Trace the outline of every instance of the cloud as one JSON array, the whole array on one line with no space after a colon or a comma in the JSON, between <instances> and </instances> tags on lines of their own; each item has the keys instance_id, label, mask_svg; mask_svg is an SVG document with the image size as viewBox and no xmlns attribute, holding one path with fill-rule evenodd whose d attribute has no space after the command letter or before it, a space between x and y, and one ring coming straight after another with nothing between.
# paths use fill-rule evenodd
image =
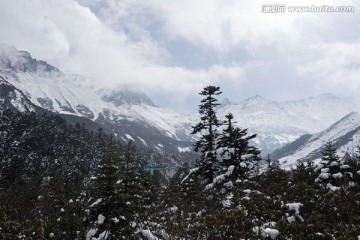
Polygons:
<instances>
[{"instance_id":1,"label":"cloud","mask_svg":"<svg viewBox=\"0 0 360 240\"><path fill-rule=\"evenodd\" d=\"M175 1L169 0L165 1L149 0L144 4L140 1L129 1L124 4L110 4L112 9L122 9L131 10L135 8L143 10L136 12L146 16L151 16L154 21L161 24L156 26L162 29L167 37L176 39L178 38L185 39L202 48L215 49L219 52L226 52L231 51L233 47L237 47L241 46L250 50L259 46L275 45L281 43L288 43L308 38L301 34L308 29L313 29L320 25L325 28L329 25L328 18L335 15L331 13L326 16L327 13L309 13L303 12L291 13L286 10L285 13L269 14L261 12L263 5L276 4L284 4L277 0L255 1L251 2L243 0L203 0L193 1L189 0ZM312 0L294 0L290 2L286 2L286 7L293 6L320 6L325 5L330 6L349 5L353 6L360 4L352 0L319 0L315 2ZM144 25L142 20L140 24Z\"/></svg>"},{"instance_id":2,"label":"cloud","mask_svg":"<svg viewBox=\"0 0 360 240\"><path fill-rule=\"evenodd\" d=\"M250 4L248 1L225 1L209 0L195 1L187 0L185 1L167 1L160 7L165 19L165 27L166 31L171 37L178 38L176 37L184 38L200 46L211 48L215 48L218 52L230 51L232 47L243 44L247 47L260 44L268 44L284 32L288 37L295 34L291 27L292 23L291 16L287 17L287 22L274 13L268 15L261 13L262 2L258 1Z\"/></svg>"},{"instance_id":3,"label":"cloud","mask_svg":"<svg viewBox=\"0 0 360 240\"><path fill-rule=\"evenodd\" d=\"M66 72L87 75L96 79L94 84L105 88L124 87L135 88L146 92L166 105L171 102L178 107L187 103L204 85L213 84L222 86L224 94L237 98L261 93L273 99L283 96L299 96L310 92L309 87L312 79L317 79L317 90L312 92L320 91L323 85L343 86L343 88L358 88L357 76L358 72L358 56L353 49L359 49L355 43L360 40L359 10L360 4L352 0L347 0L291 1L291 5L356 5L356 13L288 13L268 14L260 12L263 4L280 4L277 0L256 1L232 0L200 0L196 1L152 0L145 1L139 0L65 0L61 1L49 0L13 0L2 3L0 10L0 22L5 23L0 30L0 39L5 43L30 52L36 58L45 60ZM341 81L341 77L348 79Z\"/></svg>"},{"instance_id":4,"label":"cloud","mask_svg":"<svg viewBox=\"0 0 360 240\"><path fill-rule=\"evenodd\" d=\"M317 57L312 61L304 65L297 66L297 72L301 75L313 78L318 86L319 87L327 86L329 90L341 89L344 92L350 93L354 94L360 90L360 43L331 43L323 44L324 43L311 46L312 49L317 53Z\"/></svg>"},{"instance_id":5,"label":"cloud","mask_svg":"<svg viewBox=\"0 0 360 240\"><path fill-rule=\"evenodd\" d=\"M69 0L61 1L40 1L8 1L1 10L1 21L8 23L6 28L0 29L0 35L5 43L16 46L21 49L30 51L35 57L44 59L68 72L83 74L96 78L104 87L125 86L139 88L146 90L160 89L169 93L188 94L194 87L213 82L218 83L220 79L232 81L242 77L245 71L238 65L225 66L215 65L205 69L192 70L171 65L171 61L167 60L168 56L166 50L161 48L148 37L144 37L138 40L133 40L123 32L114 30L103 23L87 8Z\"/></svg>"}]
</instances>

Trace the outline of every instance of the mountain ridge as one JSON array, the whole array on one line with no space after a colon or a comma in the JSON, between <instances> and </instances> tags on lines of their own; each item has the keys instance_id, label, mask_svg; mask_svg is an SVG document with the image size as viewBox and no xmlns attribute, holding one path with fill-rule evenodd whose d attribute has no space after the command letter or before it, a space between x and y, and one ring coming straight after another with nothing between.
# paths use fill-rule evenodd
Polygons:
<instances>
[{"instance_id":1,"label":"mountain ridge","mask_svg":"<svg viewBox=\"0 0 360 240\"><path fill-rule=\"evenodd\" d=\"M106 92L91 85L91 79L86 77L73 74L66 74L54 67L42 67L46 62L33 59L29 53L22 51L15 51L13 47L5 47L2 45L0 51L0 62L5 63L0 65L0 77L16 89L15 92L22 92L25 97L34 105L54 113L72 115L89 119L99 124L110 133L114 134L121 141L134 140L140 148L147 148L154 149L158 151L177 151L178 147L184 148L191 147L190 122L179 114L173 111L159 108L155 106L149 97L142 93L125 90L121 91L112 91ZM11 96L5 96L11 101L15 101L15 97L13 93ZM12 54L15 56L7 56L7 54ZM15 64L17 68L13 67Z\"/></svg>"},{"instance_id":2,"label":"mountain ridge","mask_svg":"<svg viewBox=\"0 0 360 240\"><path fill-rule=\"evenodd\" d=\"M29 53L24 51L17 51L15 47L8 47L0 44L0 64L0 76L26 96L32 104L55 113L72 115L89 119L100 124L110 132L116 134L123 142L134 138L138 144L146 148L150 146L158 151L162 151L162 146L166 146L174 151L181 148L192 149L192 144L198 137L191 135L191 129L200 119L197 113L183 114L156 106L146 94L125 89L118 89L106 90L92 84L94 80L84 76L63 73L58 69L40 60L33 59ZM258 135L253 143L265 154L283 146L297 139L304 134L313 134L321 131L337 121L350 112L360 108L358 99L354 97L339 97L329 94L324 94L319 96L306 99L280 102L269 100L260 96L256 95L238 103L231 102L226 97L216 109L218 117L222 120L230 111L234 116L234 121L238 127L248 129L250 133ZM13 68L14 62L17 67Z\"/></svg>"},{"instance_id":3,"label":"mountain ridge","mask_svg":"<svg viewBox=\"0 0 360 240\"><path fill-rule=\"evenodd\" d=\"M265 154L273 151L277 148L280 148L306 134L314 134L323 130L349 113L360 108L358 98L354 97L340 97L330 94L324 94L312 98L281 102L269 100L257 95L238 103L230 104L224 106L218 109L218 115L223 118L227 112L232 112L236 120L239 127L248 128L250 133L255 133L259 136L255 140L257 145L262 149Z\"/></svg>"},{"instance_id":4,"label":"mountain ridge","mask_svg":"<svg viewBox=\"0 0 360 240\"><path fill-rule=\"evenodd\" d=\"M0 44L0 65L1 69L6 69L14 71L29 72L41 72L39 71L48 72L60 72L60 70L53 66L42 60L37 60L33 58L29 52L25 51L21 51L17 50L15 46L8 46L4 44Z\"/></svg>"},{"instance_id":5,"label":"mountain ridge","mask_svg":"<svg viewBox=\"0 0 360 240\"><path fill-rule=\"evenodd\" d=\"M356 152L358 146L360 146L360 114L356 112L352 112L347 115L326 129L318 133L304 137L290 144L290 146L278 150L274 152L275 157L278 156L280 164L284 167L294 166L300 162L312 161L321 158L321 153L322 149L327 142L331 142L337 149L337 154L341 157L347 153L352 154ZM296 146L291 149L292 144Z\"/></svg>"}]
</instances>

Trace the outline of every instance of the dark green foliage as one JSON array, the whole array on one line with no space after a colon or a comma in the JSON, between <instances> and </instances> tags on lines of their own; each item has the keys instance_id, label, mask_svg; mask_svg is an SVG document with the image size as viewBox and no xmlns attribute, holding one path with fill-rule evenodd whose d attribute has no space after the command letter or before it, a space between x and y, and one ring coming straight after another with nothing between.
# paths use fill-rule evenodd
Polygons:
<instances>
[{"instance_id":1,"label":"dark green foliage","mask_svg":"<svg viewBox=\"0 0 360 240\"><path fill-rule=\"evenodd\" d=\"M119 169L120 155L115 146L114 143L110 142L106 150L103 158L99 166L99 172L94 183L94 196L90 202L90 228L97 232L93 236L98 238L102 233L104 237L109 236L116 238L121 237L123 232L128 237L131 233L130 225L127 218L121 215L126 205L125 199L121 195L119 187L120 176Z\"/></svg>"},{"instance_id":2,"label":"dark green foliage","mask_svg":"<svg viewBox=\"0 0 360 240\"><path fill-rule=\"evenodd\" d=\"M162 194L164 207L169 208L169 207L178 206L182 208L183 210L188 204L184 203L184 199L188 199L190 198L186 198L186 194L191 192L190 191L190 190L185 188L187 187L181 183L182 179L189 173L189 167L186 165L184 165L176 171L176 172L173 176L169 181L164 190ZM193 204L189 204L190 206Z\"/></svg>"},{"instance_id":3,"label":"dark green foliage","mask_svg":"<svg viewBox=\"0 0 360 240\"><path fill-rule=\"evenodd\" d=\"M205 194L205 201L192 207L191 212L184 210L189 208L180 204L179 199L167 201L167 207L176 206L176 211L171 211L169 207L164 213L165 219L163 225L171 236L192 239L271 239L265 235L266 229L277 229L281 234L275 239L356 239L360 232L359 224L360 206L359 181L357 175L356 162L349 161L350 168L345 168L355 176L352 178L353 186L332 192L320 185L313 182L319 176L314 170L314 166L310 163L298 165L296 170L290 171L285 171L278 168L272 168L258 176L243 180L236 181L231 189L232 195L230 206L218 206L211 212L211 206L205 205L211 203ZM184 198L184 194L177 194L177 198ZM298 206L298 210L289 206ZM174 178L180 178L177 173Z\"/></svg>"},{"instance_id":4,"label":"dark green foliage","mask_svg":"<svg viewBox=\"0 0 360 240\"><path fill-rule=\"evenodd\" d=\"M327 142L323 148L322 153L322 160L325 161L331 162L332 161L338 161L339 159L339 158L336 153L336 149L331 142Z\"/></svg>"},{"instance_id":5,"label":"dark green foliage","mask_svg":"<svg viewBox=\"0 0 360 240\"><path fill-rule=\"evenodd\" d=\"M331 142L325 143L322 153L322 159L319 165L315 170L319 175L314 181L321 184L325 187L332 191L338 189L343 189L351 186L354 174L353 169L349 166L350 162L345 155L344 159L339 158L336 153L336 149Z\"/></svg>"},{"instance_id":6,"label":"dark green foliage","mask_svg":"<svg viewBox=\"0 0 360 240\"><path fill-rule=\"evenodd\" d=\"M83 221L88 215L86 210L87 204L87 195L84 191L75 198L71 198L61 206L61 208L56 209L56 211L48 221L47 236L53 233L54 239L73 239L77 240L83 239L83 236L85 236L87 228Z\"/></svg>"},{"instance_id":7,"label":"dark green foliage","mask_svg":"<svg viewBox=\"0 0 360 240\"><path fill-rule=\"evenodd\" d=\"M255 138L256 134L248 136L247 129L241 129L233 126L233 115L230 113L224 117L228 120L221 122L216 115L215 108L219 105L215 96L221 94L219 87L212 86L208 86L199 94L205 96L198 108L202 120L194 127L192 134L201 134L199 139L195 145L195 151L201 150L202 155L197 163L195 168L191 169L181 182L186 187L187 191L197 191L202 188L204 192L189 194L189 198L194 200L199 203L203 203L203 208L207 211L212 211L221 209L225 206L231 204L232 187L236 181L242 178L248 178L245 174L256 167L255 161L260 159L259 156L260 151L249 145L249 141ZM218 133L218 128L226 123L226 127L222 133ZM218 155L223 158L220 160Z\"/></svg>"},{"instance_id":8,"label":"dark green foliage","mask_svg":"<svg viewBox=\"0 0 360 240\"><path fill-rule=\"evenodd\" d=\"M156 196L157 189L154 185L156 181L151 179L148 173L143 171L139 162L136 158L135 146L130 142L124 147L119 147L110 141L110 145L106 149L104 157L99 166L99 171L93 185L93 192L89 207L90 211L89 222L91 227L87 230L89 235L91 231L95 232L94 237L107 236L111 239L128 239L135 236L136 230L140 223L144 221L151 212L153 202L157 201Z\"/></svg>"},{"instance_id":9,"label":"dark green foliage","mask_svg":"<svg viewBox=\"0 0 360 240\"><path fill-rule=\"evenodd\" d=\"M215 212L211 214L198 217L194 217L192 220L194 228L189 231L191 238L206 239L238 239L250 236L251 228L251 224L244 211L243 210L232 210L220 210Z\"/></svg>"},{"instance_id":10,"label":"dark green foliage","mask_svg":"<svg viewBox=\"0 0 360 240\"><path fill-rule=\"evenodd\" d=\"M217 129L221 124L216 115L215 107L219 105L218 101L215 97L221 93L220 88L215 86L207 86L199 93L206 98L201 100L201 104L199 105L200 121L198 124L192 127L193 129L192 134L196 134L201 133L200 139L195 143L195 151L202 151L201 159L198 165L199 166L198 173L202 175L207 182L210 183L213 181L214 176L217 166L217 162L215 150L216 146L215 146L218 135Z\"/></svg>"},{"instance_id":11,"label":"dark green foliage","mask_svg":"<svg viewBox=\"0 0 360 240\"><path fill-rule=\"evenodd\" d=\"M158 200L157 198L158 192L160 187L156 176L151 177L148 172L144 171L140 163L138 154L133 143L129 142L121 151L122 152L120 160L119 171L119 192L124 204L122 211L123 216L131 223L131 221L140 222L147 219L147 215L151 213L152 209L152 204Z\"/></svg>"},{"instance_id":12,"label":"dark green foliage","mask_svg":"<svg viewBox=\"0 0 360 240\"><path fill-rule=\"evenodd\" d=\"M193 175L189 175L189 170L187 166L182 167L184 168L179 169L177 173L169 182L177 186L175 189L169 189L171 192L170 199L167 199L168 204L169 207L176 206L180 207L185 214L198 210L199 205L205 207L205 202L203 190L203 186L198 178ZM188 180L184 181L184 176L189 176ZM172 197L176 201L170 201ZM175 192L177 187L180 191ZM171 196L173 194L175 194L175 196Z\"/></svg>"},{"instance_id":13,"label":"dark green foliage","mask_svg":"<svg viewBox=\"0 0 360 240\"><path fill-rule=\"evenodd\" d=\"M321 166L314 166L311 162L298 164L297 169L286 171L281 169L279 165L268 168L260 166L258 174L249 174L250 165L259 153L247 142L256 136L248 136L246 131L234 127L232 114L226 115L227 123L223 131L212 145L203 145L209 150L205 151L195 169L185 164L176 170L171 178L165 179L160 172L172 172L168 169L162 169L152 177L142 169L150 159L155 159L158 164L165 158L174 159L179 156L163 156L153 153L139 153L131 142L122 147L101 132L89 133L82 125L69 125L56 116L41 116L31 113L19 113L5 112L0 123L0 239L85 239L91 235L97 238L108 235L108 239L146 239L144 230L149 231L160 239L271 239L269 233L279 231L278 239L357 239L360 234L360 176L359 153L339 159L331 143L325 144ZM203 161L211 156L212 182ZM319 178L320 173L329 173L329 178ZM223 160L216 159L215 152L223 156ZM210 129L205 129L202 133L208 134ZM213 94L220 90L215 87ZM208 97L202 103L208 103ZM329 188L329 182L334 188Z\"/></svg>"},{"instance_id":14,"label":"dark green foliage","mask_svg":"<svg viewBox=\"0 0 360 240\"><path fill-rule=\"evenodd\" d=\"M130 142L126 147L116 144L100 130L95 134L86 130L84 126L79 124L69 125L61 118L57 116L40 116L33 113L16 113L6 110L0 118L0 185L2 197L0 203L0 208L4 218L0 220L2 239L14 239L21 235L25 239L84 239L92 227L98 228L98 235L110 228L111 236L127 238L136 234L137 229L144 227L143 223L153 211L154 203L158 201L159 184L156 177L150 178L149 173L142 171L141 156L135 149L134 145ZM101 213L105 218L103 224L98 218ZM102 199L99 203L91 206L98 199ZM96 181L91 180L95 175Z\"/></svg>"},{"instance_id":15,"label":"dark green foliage","mask_svg":"<svg viewBox=\"0 0 360 240\"><path fill-rule=\"evenodd\" d=\"M34 240L41 239L45 239L45 225L44 220L40 219L36 221L24 220L19 219L23 219L18 216L22 214L8 202L9 200L6 194L0 194L0 239L8 240L19 239Z\"/></svg>"},{"instance_id":16,"label":"dark green foliage","mask_svg":"<svg viewBox=\"0 0 360 240\"><path fill-rule=\"evenodd\" d=\"M360 146L358 146L357 149L356 153L353 154L353 159L352 160L356 163L360 163Z\"/></svg>"},{"instance_id":17,"label":"dark green foliage","mask_svg":"<svg viewBox=\"0 0 360 240\"><path fill-rule=\"evenodd\" d=\"M259 156L260 152L257 148L249 145L249 141L255 138L256 134L251 135L247 136L247 129L242 129L233 126L233 116L230 112L229 114L225 116L227 120L225 122L227 126L220 135L218 139L217 145L217 149L221 152L222 160L221 165L223 168L222 174L223 173L227 172L229 167L233 165L233 170L231 171L230 178L232 180L236 180L241 177L245 177L244 174L250 170L255 168L254 161L261 159Z\"/></svg>"},{"instance_id":18,"label":"dark green foliage","mask_svg":"<svg viewBox=\"0 0 360 240\"><path fill-rule=\"evenodd\" d=\"M8 204L22 213L17 216L18 221L29 219L35 220L49 217L55 209L59 209L67 199L67 196L78 193L87 185L90 174L95 170L104 147L103 142L106 137L102 133L94 134L87 131L84 126L76 125L69 125L61 118L57 116L40 116L33 113L17 113L5 110L0 120L0 175L2 180L0 186L8 199L12 199Z\"/></svg>"}]
</instances>

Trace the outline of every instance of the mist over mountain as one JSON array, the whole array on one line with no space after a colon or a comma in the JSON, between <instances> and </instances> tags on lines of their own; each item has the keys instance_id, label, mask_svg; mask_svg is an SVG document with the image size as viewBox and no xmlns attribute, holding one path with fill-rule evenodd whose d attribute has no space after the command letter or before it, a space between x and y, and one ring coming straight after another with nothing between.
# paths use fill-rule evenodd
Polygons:
<instances>
[{"instance_id":1,"label":"mist over mountain","mask_svg":"<svg viewBox=\"0 0 360 240\"><path fill-rule=\"evenodd\" d=\"M44 61L35 59L31 57L30 53L26 51L18 51L15 47L11 46L11 47L4 44L0 44L0 66L3 71L8 71L9 73L13 72L38 72L36 73L44 72L48 73L50 72L57 73L61 72L57 68L48 64Z\"/></svg>"},{"instance_id":2,"label":"mist over mountain","mask_svg":"<svg viewBox=\"0 0 360 240\"><path fill-rule=\"evenodd\" d=\"M65 239L104 240L129 239L160 240L185 239L234 239L285 240L330 239L335 240L360 239L360 1L296 0L286 2L222 0L205 1L27 0L2 0L0 6L0 181L0 240L61 240Z\"/></svg>"},{"instance_id":3,"label":"mist over mountain","mask_svg":"<svg viewBox=\"0 0 360 240\"><path fill-rule=\"evenodd\" d=\"M111 103L118 107L125 104L139 105L144 104L154 107L156 107L155 105L149 97L143 93L139 92L134 92L127 90L123 90L121 91L113 91L109 93L104 92L103 96L102 94L102 99L107 102Z\"/></svg>"},{"instance_id":4,"label":"mist over mountain","mask_svg":"<svg viewBox=\"0 0 360 240\"><path fill-rule=\"evenodd\" d=\"M120 141L134 140L141 148L153 149L160 152L165 151L191 151L193 142L198 137L191 135L192 128L199 119L198 113L182 114L175 111L159 107L144 93L127 89L103 89L99 86L95 86L90 78L84 76L63 73L57 68L43 61L32 58L29 52L19 51L14 47L0 45L0 72L2 108L15 108L22 111L40 108L48 111L91 120L109 132L114 134ZM258 134L253 143L261 149L264 155L293 141L305 134L312 134L322 131L349 113L360 109L358 97L341 97L330 94L323 94L312 98L291 101L279 102L266 99L258 95L237 103L233 102L226 98L226 93L223 93L224 98L217 110L218 118L223 119L230 111L234 116L235 124L241 128L247 128L249 132Z\"/></svg>"},{"instance_id":5,"label":"mist over mountain","mask_svg":"<svg viewBox=\"0 0 360 240\"><path fill-rule=\"evenodd\" d=\"M66 74L45 62L33 59L29 53L22 51L18 51L13 47L0 45L0 76L4 87L12 88L13 94L7 95L3 94L3 103L13 103L4 108L16 108L21 111L31 110L35 106L52 112L80 117L94 121L108 132L114 134L117 139L123 142L133 139L140 148L151 149L161 152L166 151L178 152L178 149L189 149L192 145L190 133L191 118L170 110L158 108L145 94L122 89L107 91L98 86L94 86L92 80L86 77L73 74Z\"/></svg>"},{"instance_id":6,"label":"mist over mountain","mask_svg":"<svg viewBox=\"0 0 360 240\"><path fill-rule=\"evenodd\" d=\"M236 165L225 166L219 159L216 167L217 175L207 183L196 178L202 158L193 151L195 141L204 136L190 134L193 128L201 119L199 113L185 114L159 107L144 93L127 89L103 89L85 76L64 73L43 61L33 59L29 53L2 45L0 49L0 130L3 158L0 171L3 187L11 191L5 191L7 199L18 199L7 205L18 210L12 218L17 219L19 211L24 213L24 219L33 219L40 215L54 215L47 227L48 236L65 236L65 229L73 229L72 234L88 236L94 232L93 228L81 229L85 219L70 209L83 199L83 206L78 206L88 215L89 208L92 213L103 197L93 197L90 186L95 180L103 178L108 166L116 170L116 165L101 165L102 159L112 155L111 148L105 150L107 141L112 142L113 137L121 143L123 154L119 159L126 167L131 159L137 160L136 167L124 168L139 171L142 177L134 177L134 184L144 183L146 188L130 194L136 198L146 191L154 197L152 206L162 206L162 212L137 209L135 213L137 217L145 213L146 222L153 216L153 231L163 237L164 227L156 222L168 215L167 222L178 221L174 237L178 232L178 226L184 225L184 229L195 225L178 214L177 209L191 209L193 216L207 208L208 214L224 210L227 225L230 217L234 216L230 222L244 223L248 219L258 219L259 206L265 208L259 212L271 210L282 213L277 217L283 221L287 219L290 227L295 218L288 216L293 206L321 204L326 201L326 191L336 191L341 188L336 185L310 185L325 176L342 180L351 177L347 187L356 197L360 173L358 162L341 161L337 167L341 170L330 175L326 166L315 173L312 167L289 171L300 163L309 161L320 162L325 144L329 142L333 143L339 157L352 155L355 160L360 158L355 154L360 144L360 114L355 112L359 107L358 97L343 97L327 94L300 100L281 102L270 100L257 95L237 103L219 95L219 105L215 108L217 117L221 122L229 112L234 116L232 124L247 130L248 134L258 134L249 144L260 148L262 156L268 154L280 163L280 168L272 168L268 165L240 162L239 167L250 166L235 178L230 177ZM146 181L153 179L145 170L158 169L155 179L161 178L165 187L151 186ZM345 199L341 201L346 217L349 211L348 205L355 207L350 211L358 213L358 205L346 203ZM101 215L95 209L94 222L100 226L109 214ZM131 157L130 150L131 140L135 143L138 153ZM127 193L124 207L116 212L121 215L129 207ZM238 211L239 203L249 209L250 215ZM127 185L120 178L113 181L114 186ZM306 190L317 189L315 194L303 195L304 185ZM144 206L142 200L150 200L145 194L137 206ZM63 201L64 195L71 199L65 201L65 206L56 204ZM253 225L243 233L251 232L256 228L252 220ZM305 219L310 219L318 213L310 212ZM252 155L242 153L241 161ZM271 221L275 220L272 214L265 214ZM288 209L284 209L284 202L290 202ZM44 192L49 191L47 199L43 200ZM329 212L327 206L320 217ZM151 232L146 229L142 234L146 236ZM214 205L214 201L209 202L210 197L219 203ZM322 209L319 207L310 207L306 209ZM290 228L289 237L295 232ZM204 200L198 200L197 196L202 196ZM212 223L207 229L215 228ZM245 216L239 222L238 216ZM162 227L157 233L156 226ZM269 228L265 228L264 233L269 232ZM154 168L153 162L160 165ZM220 215L214 215L218 221ZM108 202L114 204L112 198Z\"/></svg>"}]
</instances>

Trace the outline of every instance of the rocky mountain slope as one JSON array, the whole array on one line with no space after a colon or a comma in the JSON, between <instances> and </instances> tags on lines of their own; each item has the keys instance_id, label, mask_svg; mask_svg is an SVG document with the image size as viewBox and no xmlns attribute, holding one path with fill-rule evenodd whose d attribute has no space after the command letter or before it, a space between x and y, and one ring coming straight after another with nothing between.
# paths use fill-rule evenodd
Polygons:
<instances>
[{"instance_id":1,"label":"rocky mountain slope","mask_svg":"<svg viewBox=\"0 0 360 240\"><path fill-rule=\"evenodd\" d=\"M109 132L113 133L121 141L134 140L140 146L146 148L170 151L189 148L192 144L191 127L191 117L177 113L173 111L156 107L148 97L141 93L126 91L118 91L108 92L92 85L91 79L82 76L65 74L58 69L44 62L33 59L28 52L20 51L13 47L0 45L0 77L3 91L2 102L12 102L11 108L16 108L21 111L32 110L36 106L52 112L80 117L92 120ZM11 95L5 94L6 86L14 91Z\"/></svg>"},{"instance_id":2,"label":"rocky mountain slope","mask_svg":"<svg viewBox=\"0 0 360 240\"><path fill-rule=\"evenodd\" d=\"M0 102L3 108L14 108L22 111L31 110L35 108L66 115L70 118L90 120L113 134L121 141L134 140L140 147L153 149L159 151L182 151L191 149L196 136L191 135L191 127L199 121L198 113L188 114L182 114L171 110L158 107L143 93L121 89L107 90L93 84L93 80L87 77L71 74L65 74L55 67L31 57L30 53L23 51L19 51L14 47L0 45ZM229 112L233 113L236 125L258 135L254 143L262 150L263 155L287 144L297 139L304 134L313 134L321 131L351 112L360 109L360 100L355 97L340 97L329 94L324 94L319 96L295 101L279 102L268 100L259 96L255 96L238 103L234 103L225 99L216 111L221 120Z\"/></svg>"},{"instance_id":3,"label":"rocky mountain slope","mask_svg":"<svg viewBox=\"0 0 360 240\"><path fill-rule=\"evenodd\" d=\"M284 167L292 167L298 163L321 158L321 152L324 146L328 141L332 142L337 149L337 154L341 157L348 153L351 155L357 151L357 148L360 144L360 113L352 112L337 122L321 132L311 135L306 135L294 142L281 149L278 150L271 154L274 159L279 159L280 164Z\"/></svg>"},{"instance_id":4,"label":"rocky mountain slope","mask_svg":"<svg viewBox=\"0 0 360 240\"><path fill-rule=\"evenodd\" d=\"M255 96L239 103L231 103L226 99L218 110L218 116L224 117L228 112L232 112L237 123L237 125L243 128L248 128L250 132L259 134L255 143L262 149L264 153L270 152L275 149L280 148L306 134L314 134L325 129L351 112L360 109L359 100L357 97L340 97L329 94L323 94L319 96L301 100L282 102L271 101L259 96Z\"/></svg>"}]
</instances>

